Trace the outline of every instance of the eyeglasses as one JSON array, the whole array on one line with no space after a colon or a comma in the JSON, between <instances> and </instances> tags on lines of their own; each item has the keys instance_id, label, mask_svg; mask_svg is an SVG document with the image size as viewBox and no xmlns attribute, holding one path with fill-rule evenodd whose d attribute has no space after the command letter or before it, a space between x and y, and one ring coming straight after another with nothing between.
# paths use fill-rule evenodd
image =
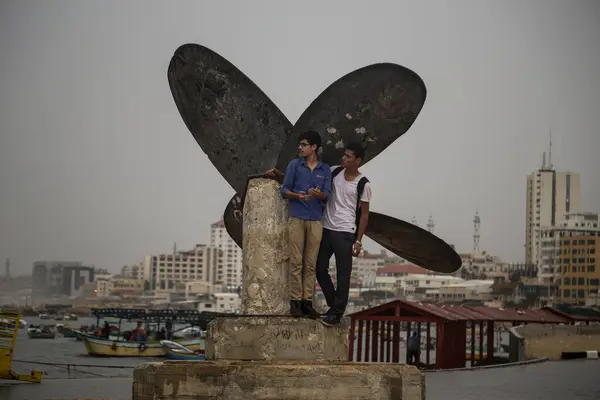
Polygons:
<instances>
[{"instance_id":1,"label":"eyeglasses","mask_svg":"<svg viewBox=\"0 0 600 400\"><path fill-rule=\"evenodd\" d=\"M311 144L307 143L300 142L298 145L298 147L304 147L311 146L309 145Z\"/></svg>"}]
</instances>

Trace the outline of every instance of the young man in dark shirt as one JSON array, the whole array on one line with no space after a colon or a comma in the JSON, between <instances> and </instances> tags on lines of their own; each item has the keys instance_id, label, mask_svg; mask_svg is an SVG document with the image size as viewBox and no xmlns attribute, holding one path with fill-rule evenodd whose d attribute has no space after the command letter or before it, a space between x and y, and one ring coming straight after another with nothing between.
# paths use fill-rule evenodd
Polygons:
<instances>
[{"instance_id":1,"label":"young man in dark shirt","mask_svg":"<svg viewBox=\"0 0 600 400\"><path fill-rule=\"evenodd\" d=\"M312 299L314 294L316 277L316 263L322 236L322 222L324 205L328 198L331 188L331 171L329 166L318 159L318 151L321 146L321 137L317 132L307 131L300 136L298 145L300 157L291 161L286 169L281 190L282 196L289 200L288 212L289 266L290 312L293 316L308 316L312 318L317 318L321 315L313 308ZM270 170L266 173L273 176L281 175L280 171Z\"/></svg>"}]
</instances>

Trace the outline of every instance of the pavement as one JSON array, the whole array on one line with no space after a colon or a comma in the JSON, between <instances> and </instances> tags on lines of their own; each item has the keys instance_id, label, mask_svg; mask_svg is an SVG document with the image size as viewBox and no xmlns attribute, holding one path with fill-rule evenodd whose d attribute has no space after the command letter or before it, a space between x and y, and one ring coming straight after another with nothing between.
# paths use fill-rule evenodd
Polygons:
<instances>
[{"instance_id":1,"label":"pavement","mask_svg":"<svg viewBox=\"0 0 600 400\"><path fill-rule=\"evenodd\" d=\"M426 400L513 400L517 399L536 400L596 400L600 398L600 360L574 360L572 361L543 362L536 364L490 369L444 372L434 372L426 373ZM78 379L45 379L42 384L12 383L0 382L0 400L58 400L91 399L132 400L132 378L80 378Z\"/></svg>"}]
</instances>

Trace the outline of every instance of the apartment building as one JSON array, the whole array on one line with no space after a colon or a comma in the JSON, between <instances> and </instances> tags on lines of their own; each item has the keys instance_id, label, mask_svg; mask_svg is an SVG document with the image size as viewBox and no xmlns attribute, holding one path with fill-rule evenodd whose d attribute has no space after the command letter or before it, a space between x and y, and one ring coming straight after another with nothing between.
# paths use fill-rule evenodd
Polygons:
<instances>
[{"instance_id":1,"label":"apartment building","mask_svg":"<svg viewBox=\"0 0 600 400\"><path fill-rule=\"evenodd\" d=\"M540 229L538 269L538 279L541 284L547 286L548 297L543 299L550 302L559 301L565 297L565 288L570 301L579 303L582 301L574 301L579 298L573 296L573 289L576 295L586 288L572 287L573 277L594 279L589 276L575 276L583 270L595 265L595 251L593 244L584 246L579 242L592 243L600 233L598 213L580 212L564 214L563 221L552 227L544 227ZM564 288L564 278L570 285Z\"/></svg>"},{"instance_id":2,"label":"apartment building","mask_svg":"<svg viewBox=\"0 0 600 400\"><path fill-rule=\"evenodd\" d=\"M225 227L223 219L211 225L211 245L221 251L223 268L219 276L218 281L222 283L225 289L230 290L234 290L242 285L242 275L243 255L242 250L229 235Z\"/></svg>"},{"instance_id":3,"label":"apartment building","mask_svg":"<svg viewBox=\"0 0 600 400\"><path fill-rule=\"evenodd\" d=\"M590 297L595 299L600 289L600 265L597 257L600 253L600 229L598 229L598 215L588 214L588 225L592 227L559 231L559 248L560 276L559 281L560 287L558 301L581 305L585 305Z\"/></svg>"},{"instance_id":4,"label":"apartment building","mask_svg":"<svg viewBox=\"0 0 600 400\"><path fill-rule=\"evenodd\" d=\"M562 218L566 214L580 211L580 175L576 173L555 171L551 163L546 164L545 153L541 169L527 176L526 191L526 240L525 247L527 264L537 264L540 245L540 229L553 227L562 222Z\"/></svg>"},{"instance_id":5,"label":"apartment building","mask_svg":"<svg viewBox=\"0 0 600 400\"><path fill-rule=\"evenodd\" d=\"M174 249L173 253L169 254L147 255L142 262L143 268L143 279L149 282L149 289L155 292L155 297L168 298L164 296L169 293L181 293L185 298L186 282L195 281L202 281L213 284L219 283L223 275L223 262L220 250L216 247L202 244L198 244L191 250L178 251Z\"/></svg>"}]
</instances>

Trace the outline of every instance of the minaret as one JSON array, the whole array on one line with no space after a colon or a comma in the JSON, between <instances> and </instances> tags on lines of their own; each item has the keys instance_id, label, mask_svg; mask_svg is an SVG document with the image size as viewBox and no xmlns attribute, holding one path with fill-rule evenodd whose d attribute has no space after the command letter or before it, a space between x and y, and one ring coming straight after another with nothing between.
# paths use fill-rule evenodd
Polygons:
<instances>
[{"instance_id":1,"label":"minaret","mask_svg":"<svg viewBox=\"0 0 600 400\"><path fill-rule=\"evenodd\" d=\"M434 230L434 222L431 214L430 213L429 218L427 225L428 231L433 234Z\"/></svg>"},{"instance_id":2,"label":"minaret","mask_svg":"<svg viewBox=\"0 0 600 400\"><path fill-rule=\"evenodd\" d=\"M411 223L416 226L419 226L417 221L416 216L413 215L413 217Z\"/></svg>"},{"instance_id":3,"label":"minaret","mask_svg":"<svg viewBox=\"0 0 600 400\"><path fill-rule=\"evenodd\" d=\"M478 255L479 251L480 228L480 219L479 214L477 209L473 222L474 223L473 240L473 253Z\"/></svg>"}]
</instances>

